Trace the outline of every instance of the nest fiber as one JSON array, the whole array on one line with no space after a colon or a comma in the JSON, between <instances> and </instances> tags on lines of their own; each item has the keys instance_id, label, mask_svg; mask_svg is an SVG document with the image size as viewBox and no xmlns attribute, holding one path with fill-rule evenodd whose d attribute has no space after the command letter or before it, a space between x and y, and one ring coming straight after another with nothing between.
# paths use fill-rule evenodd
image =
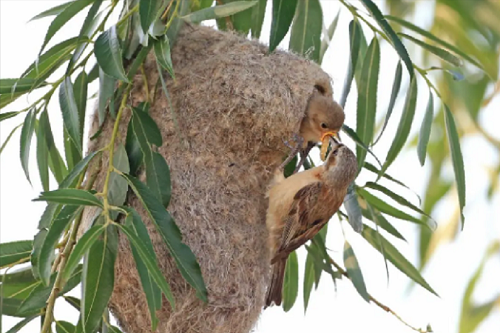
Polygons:
<instances>
[{"instance_id":1,"label":"nest fiber","mask_svg":"<svg viewBox=\"0 0 500 333\"><path fill-rule=\"evenodd\" d=\"M172 196L168 209L182 232L183 240L192 250L198 259L208 291L208 305L195 297L195 291L181 276L163 241L154 229L139 201L132 192L128 194L127 204L136 208L146 223L154 245L161 269L171 286L177 304L174 312L164 298L162 309L158 312L159 322L157 332L166 333L204 332L247 333L253 328L262 309L270 271L265 218L267 205L265 194L274 170L289 152L282 140L290 140L293 133L297 132L309 98L315 86L328 97L332 97L330 79L316 64L292 54L280 51L269 54L267 47L232 33L222 32L206 27L186 25L181 30L172 52L176 82L163 72L171 98L172 109L158 82L159 75L154 57L150 55L144 66L148 84L141 73L135 76L129 100L133 106L145 101L148 95L154 100L149 112L160 127L164 143L158 150L166 159L171 170ZM120 234L119 251L115 273L115 287L109 306L125 333L151 332L149 311L126 236ZM98 139L89 142L89 150L97 150L109 142L114 121L108 118ZM131 113L127 108L121 120L117 143L124 143L127 126ZM95 182L96 190L102 190L105 167ZM95 113L91 134L98 130L98 121ZM107 156L103 155L101 164L107 167Z\"/></svg>"}]
</instances>

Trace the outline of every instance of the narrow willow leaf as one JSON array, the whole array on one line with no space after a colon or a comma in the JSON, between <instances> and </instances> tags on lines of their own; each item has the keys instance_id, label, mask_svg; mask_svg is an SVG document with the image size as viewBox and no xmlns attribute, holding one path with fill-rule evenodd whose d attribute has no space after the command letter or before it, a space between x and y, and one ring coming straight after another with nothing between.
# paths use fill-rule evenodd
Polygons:
<instances>
[{"instance_id":1,"label":"narrow willow leaf","mask_svg":"<svg viewBox=\"0 0 500 333\"><path fill-rule=\"evenodd\" d=\"M21 164L27 179L31 185L31 181L29 175L29 159L31 144L32 139L35 126L36 116L36 109L31 109L27 114L24 121L21 131L20 142L20 156Z\"/></svg>"},{"instance_id":2,"label":"narrow willow leaf","mask_svg":"<svg viewBox=\"0 0 500 333\"><path fill-rule=\"evenodd\" d=\"M447 51L441 48L428 44L413 37L409 35L402 33L398 35L402 36L418 45L453 65L459 67L463 65L463 63L460 58L459 58Z\"/></svg>"},{"instance_id":3,"label":"narrow willow leaf","mask_svg":"<svg viewBox=\"0 0 500 333\"><path fill-rule=\"evenodd\" d=\"M452 51L459 55L466 60L473 64L479 68L484 70L483 66L477 61L461 50L455 46L445 41L425 30L407 21L400 18L394 16L386 15L385 18L391 21L393 21L409 29L422 35Z\"/></svg>"},{"instance_id":4,"label":"narrow willow leaf","mask_svg":"<svg viewBox=\"0 0 500 333\"><path fill-rule=\"evenodd\" d=\"M59 14L65 9L73 3L75 1L70 1L51 8L35 16L28 21L29 22L46 17L50 16L54 16Z\"/></svg>"},{"instance_id":5,"label":"narrow willow leaf","mask_svg":"<svg viewBox=\"0 0 500 333\"><path fill-rule=\"evenodd\" d=\"M372 221L379 227L383 229L392 235L406 242L406 240L402 234L391 224L387 220L379 211L372 207L371 207L369 203L363 200L363 204L366 208L361 210L364 217Z\"/></svg>"},{"instance_id":6,"label":"narrow willow leaf","mask_svg":"<svg viewBox=\"0 0 500 333\"><path fill-rule=\"evenodd\" d=\"M107 75L123 81L128 82L128 79L124 69L123 65L119 40L117 35L116 26L113 26L100 35L95 42L94 51L98 64Z\"/></svg>"},{"instance_id":7,"label":"narrow willow leaf","mask_svg":"<svg viewBox=\"0 0 500 333\"><path fill-rule=\"evenodd\" d=\"M319 0L302 0L298 3L296 12L297 14L292 25L290 39L289 49L307 58L319 63L319 57L321 45L321 39L323 19L322 9Z\"/></svg>"},{"instance_id":8,"label":"narrow willow leaf","mask_svg":"<svg viewBox=\"0 0 500 333\"><path fill-rule=\"evenodd\" d=\"M33 316L41 315L41 311L40 310L36 311L31 311L27 313L19 313L18 309L22 302L22 300L14 298L3 298L1 299L2 303L2 307L0 309L2 315L25 318Z\"/></svg>"},{"instance_id":9,"label":"narrow willow leaf","mask_svg":"<svg viewBox=\"0 0 500 333\"><path fill-rule=\"evenodd\" d=\"M171 193L171 187L170 172L169 167L163 156L159 153L153 151L152 156L151 168L146 161L146 165L147 183L150 189L157 188L160 194L158 199L160 199L164 207L168 207L170 201ZM151 183L155 184L151 186L149 186ZM148 170L152 170L152 172L148 172Z\"/></svg>"},{"instance_id":10,"label":"narrow willow leaf","mask_svg":"<svg viewBox=\"0 0 500 333\"><path fill-rule=\"evenodd\" d=\"M1 113L0 116L0 122L13 117L14 117L21 113L19 112L4 112L6 113Z\"/></svg>"},{"instance_id":11,"label":"narrow willow leaf","mask_svg":"<svg viewBox=\"0 0 500 333\"><path fill-rule=\"evenodd\" d=\"M39 197L32 201L45 201L71 205L80 205L95 206L103 208L102 202L91 193L85 190L67 188L46 192L42 192Z\"/></svg>"},{"instance_id":12,"label":"narrow willow leaf","mask_svg":"<svg viewBox=\"0 0 500 333\"><path fill-rule=\"evenodd\" d=\"M387 240L373 229L367 226L365 226L362 234L365 239L376 249L381 253L381 247L378 241L381 241L383 245L384 253L387 259L397 268L411 279L429 291L437 296L437 294L424 279L416 268Z\"/></svg>"},{"instance_id":13,"label":"narrow willow leaf","mask_svg":"<svg viewBox=\"0 0 500 333\"><path fill-rule=\"evenodd\" d=\"M78 162L68 175L60 182L59 189L68 188L74 185L76 180L87 167L91 160L96 156L101 154L101 152L97 151L93 151L95 152L92 152L79 162Z\"/></svg>"},{"instance_id":14,"label":"narrow willow leaf","mask_svg":"<svg viewBox=\"0 0 500 333\"><path fill-rule=\"evenodd\" d=\"M103 0L95 0L91 7L86 17L82 26L79 34L79 38L85 40L89 39L94 32L99 22L100 15L97 14ZM84 43L80 43L73 54L67 69L66 73L68 76L74 66L79 59L83 53L89 42Z\"/></svg>"},{"instance_id":15,"label":"narrow willow leaf","mask_svg":"<svg viewBox=\"0 0 500 333\"><path fill-rule=\"evenodd\" d=\"M362 231L363 227L362 218L362 214L361 209L359 205L357 196L354 187L354 183L352 183L349 185L347 193L344 199L343 204L347 212L348 218L349 223L353 229L355 231L359 233Z\"/></svg>"},{"instance_id":16,"label":"narrow willow leaf","mask_svg":"<svg viewBox=\"0 0 500 333\"><path fill-rule=\"evenodd\" d=\"M128 185L127 181L116 172L112 172L110 176L109 182L108 199L110 205L116 206L120 206L125 202L127 194L128 189ZM129 173L130 169L127 154L123 145L119 144L115 152L113 160L113 164L116 169L120 171L125 173ZM115 220L118 215L118 211L114 211L110 213L111 219Z\"/></svg>"},{"instance_id":17,"label":"narrow willow leaf","mask_svg":"<svg viewBox=\"0 0 500 333\"><path fill-rule=\"evenodd\" d=\"M74 325L66 321L56 321L56 333L74 333L76 328Z\"/></svg>"},{"instance_id":18,"label":"narrow willow leaf","mask_svg":"<svg viewBox=\"0 0 500 333\"><path fill-rule=\"evenodd\" d=\"M261 33L262 27L264 20L267 2L267 0L258 0L258 3L253 7L251 17L251 34L252 38L259 39Z\"/></svg>"},{"instance_id":19,"label":"narrow willow leaf","mask_svg":"<svg viewBox=\"0 0 500 333\"><path fill-rule=\"evenodd\" d=\"M175 80L175 75L172 63L171 57L171 53L169 40L167 36L164 36L154 42L154 48L156 59L163 69L167 70L171 77Z\"/></svg>"},{"instance_id":20,"label":"narrow willow leaf","mask_svg":"<svg viewBox=\"0 0 500 333\"><path fill-rule=\"evenodd\" d=\"M38 315L32 315L34 316L30 316L19 322L14 326L5 333L16 333L18 332L31 321L38 317Z\"/></svg>"},{"instance_id":21,"label":"narrow willow leaf","mask_svg":"<svg viewBox=\"0 0 500 333\"><path fill-rule=\"evenodd\" d=\"M45 138L46 134L45 132L46 126L41 127L39 125L35 127L37 138L37 162L39 173L40 178L43 190L48 191L50 190L49 175L49 153L47 143Z\"/></svg>"},{"instance_id":22,"label":"narrow willow leaf","mask_svg":"<svg viewBox=\"0 0 500 333\"><path fill-rule=\"evenodd\" d=\"M26 92L30 91L35 88L46 86L48 84L45 82L39 82L33 78L19 78L15 79L0 79L0 94L10 94Z\"/></svg>"},{"instance_id":23,"label":"narrow willow leaf","mask_svg":"<svg viewBox=\"0 0 500 333\"><path fill-rule=\"evenodd\" d=\"M360 25L358 21L355 19L350 22L349 27L350 52L350 56L347 76L345 78L343 90L339 104L344 108L348 95L350 91L355 70L359 53L360 43L362 30Z\"/></svg>"},{"instance_id":24,"label":"narrow willow leaf","mask_svg":"<svg viewBox=\"0 0 500 333\"><path fill-rule=\"evenodd\" d=\"M80 117L78 107L76 103L73 87L70 77L66 77L60 86L59 95L59 102L62 113L63 118L64 126L68 133L71 139L80 153L82 150L82 133L80 130Z\"/></svg>"},{"instance_id":25,"label":"narrow willow leaf","mask_svg":"<svg viewBox=\"0 0 500 333\"><path fill-rule=\"evenodd\" d=\"M375 139L373 145L375 145L381 137L388 123L393 111L396 100L397 97L400 89L402 76L402 66L401 62L398 62L398 64L396 68L395 77L393 83L391 95L383 126L376 140Z\"/></svg>"},{"instance_id":26,"label":"narrow willow leaf","mask_svg":"<svg viewBox=\"0 0 500 333\"><path fill-rule=\"evenodd\" d=\"M344 260L344 264L350 279L359 294L364 300L368 302L370 301L370 297L367 291L363 276L357 259L351 245L345 240L344 249L344 255L343 253Z\"/></svg>"},{"instance_id":27,"label":"narrow willow leaf","mask_svg":"<svg viewBox=\"0 0 500 333\"><path fill-rule=\"evenodd\" d=\"M403 147L410 133L411 127L415 113L417 98L417 81L414 76L411 80L409 91L408 91L403 109L403 111L395 136L390 148L383 166L381 170L382 175L392 163L395 159Z\"/></svg>"},{"instance_id":28,"label":"narrow willow leaf","mask_svg":"<svg viewBox=\"0 0 500 333\"><path fill-rule=\"evenodd\" d=\"M152 331L155 331L158 323L158 319L156 313L156 311L161 309L162 305L161 293L163 293L154 280L136 248L132 245L132 252L139 275L150 313L150 316L152 324ZM140 216L134 208L128 208L128 213L126 220L126 226L137 235L139 239L144 245L149 252L149 256L152 258L153 262L157 262L156 256L151 239L150 238L147 230Z\"/></svg>"},{"instance_id":29,"label":"narrow willow leaf","mask_svg":"<svg viewBox=\"0 0 500 333\"><path fill-rule=\"evenodd\" d=\"M432 226L435 226L435 223L427 223L406 213L405 213L390 205L383 200L373 195L362 188L357 189L358 194L364 198L369 203L380 211L391 216L404 220L427 226L432 230Z\"/></svg>"},{"instance_id":30,"label":"narrow willow leaf","mask_svg":"<svg viewBox=\"0 0 500 333\"><path fill-rule=\"evenodd\" d=\"M315 268L314 261L313 257L308 254L307 258L306 259L304 275L303 295L304 303L304 311L305 313L307 309L312 288L315 282Z\"/></svg>"},{"instance_id":31,"label":"narrow willow leaf","mask_svg":"<svg viewBox=\"0 0 500 333\"><path fill-rule=\"evenodd\" d=\"M358 92L357 115L357 129L356 131L360 139L368 146L371 142L373 138L376 115L378 80L380 64L380 49L378 40L375 36L371 42L365 56L362 68ZM358 168L361 169L364 163L367 151L357 145L357 150Z\"/></svg>"},{"instance_id":32,"label":"narrow willow leaf","mask_svg":"<svg viewBox=\"0 0 500 333\"><path fill-rule=\"evenodd\" d=\"M74 1L60 12L51 23L48 29L41 47L40 53L42 52L47 44L55 34L57 32L70 20L77 14L86 7L96 0L80 0L78 1Z\"/></svg>"},{"instance_id":33,"label":"narrow willow leaf","mask_svg":"<svg viewBox=\"0 0 500 333\"><path fill-rule=\"evenodd\" d=\"M272 11L272 20L270 33L269 52L274 51L279 44L283 39L287 33L294 17L297 5L297 0L273 0Z\"/></svg>"},{"instance_id":34,"label":"narrow willow leaf","mask_svg":"<svg viewBox=\"0 0 500 333\"><path fill-rule=\"evenodd\" d=\"M187 22L190 22L196 24L206 20L216 19L218 18L230 16L248 9L256 5L259 1L237 1L226 4L207 8L179 17Z\"/></svg>"},{"instance_id":35,"label":"narrow willow leaf","mask_svg":"<svg viewBox=\"0 0 500 333\"><path fill-rule=\"evenodd\" d=\"M294 250L289 256L286 263L285 274L284 278L283 291L283 302L282 306L285 312L288 312L293 306L296 300L298 293L298 260L297 255Z\"/></svg>"},{"instance_id":36,"label":"narrow willow leaf","mask_svg":"<svg viewBox=\"0 0 500 333\"><path fill-rule=\"evenodd\" d=\"M66 166L55 144L51 128L47 110L46 109L40 114L38 126L40 130L44 132L44 138L49 154L49 167L58 183L61 183L68 173Z\"/></svg>"},{"instance_id":37,"label":"narrow willow leaf","mask_svg":"<svg viewBox=\"0 0 500 333\"><path fill-rule=\"evenodd\" d=\"M172 217L165 209L162 204L144 184L129 175L123 174L127 180L144 207L149 216L166 244L170 253L174 258L179 269L184 278L194 287L197 292L197 296L203 301L207 302L207 290L202 276L200 267L195 256L189 247L182 242L182 235L178 227Z\"/></svg>"},{"instance_id":38,"label":"narrow willow leaf","mask_svg":"<svg viewBox=\"0 0 500 333\"><path fill-rule=\"evenodd\" d=\"M391 181L399 185L408 189L410 189L409 187L402 182L385 173L384 174L382 177ZM364 167L367 170L372 172L376 174L380 174L380 170L378 169L373 165L368 162L365 162Z\"/></svg>"},{"instance_id":39,"label":"narrow willow leaf","mask_svg":"<svg viewBox=\"0 0 500 333\"><path fill-rule=\"evenodd\" d=\"M434 224L436 223L429 214L425 213L424 211L407 200L406 199L383 186L377 183L371 182L366 182L365 187L373 189L385 194L395 201L402 205L407 207L425 216L431 220L430 224ZM435 229L437 227L435 226L431 226L431 229Z\"/></svg>"},{"instance_id":40,"label":"narrow willow leaf","mask_svg":"<svg viewBox=\"0 0 500 333\"><path fill-rule=\"evenodd\" d=\"M14 127L5 140L0 148L0 156L4 149L7 145L10 140L15 132L20 128L21 128L22 124L18 125L19 126Z\"/></svg>"},{"instance_id":41,"label":"narrow willow leaf","mask_svg":"<svg viewBox=\"0 0 500 333\"><path fill-rule=\"evenodd\" d=\"M410 75L410 78L413 79L414 74L413 64L410 58L406 49L397 35L384 17L380 10L375 3L371 0L361 0L366 8L377 22L382 29L390 40L392 45L403 61Z\"/></svg>"},{"instance_id":42,"label":"narrow willow leaf","mask_svg":"<svg viewBox=\"0 0 500 333\"><path fill-rule=\"evenodd\" d=\"M144 34L148 34L149 28L155 19L160 6L162 1L156 0L151 0L145 1L141 0L139 3L139 15L140 19L141 27L144 33Z\"/></svg>"},{"instance_id":43,"label":"narrow willow leaf","mask_svg":"<svg viewBox=\"0 0 500 333\"><path fill-rule=\"evenodd\" d=\"M81 306L80 308L81 303L80 299L74 297L68 296L63 296L64 300L74 308L79 311L81 310Z\"/></svg>"},{"instance_id":44,"label":"narrow willow leaf","mask_svg":"<svg viewBox=\"0 0 500 333\"><path fill-rule=\"evenodd\" d=\"M69 278L74 270L78 265L81 259L92 245L94 244L97 239L102 233L106 227L103 225L93 225L90 229L86 231L76 244L69 257L68 258L62 277L65 282Z\"/></svg>"},{"instance_id":45,"label":"narrow willow leaf","mask_svg":"<svg viewBox=\"0 0 500 333\"><path fill-rule=\"evenodd\" d=\"M125 146L129 160L130 166L130 173L133 177L136 175L143 162L144 156L141 149L138 139L133 129L133 119L131 119L128 124L126 140L126 144Z\"/></svg>"},{"instance_id":46,"label":"narrow willow leaf","mask_svg":"<svg viewBox=\"0 0 500 333\"><path fill-rule=\"evenodd\" d=\"M68 169L70 170L81 160L82 156L80 152L69 135L66 129L64 129L63 132L64 143L65 155L67 163Z\"/></svg>"},{"instance_id":47,"label":"narrow willow leaf","mask_svg":"<svg viewBox=\"0 0 500 333\"><path fill-rule=\"evenodd\" d=\"M46 234L44 234L40 241L41 245L39 253L38 260L35 264L34 268L39 274L43 282L46 286L49 284L52 262L54 255L54 249L67 226L68 226L77 214L81 211L81 207L72 205L67 205L62 209L54 220ZM35 244L37 241L35 238Z\"/></svg>"},{"instance_id":48,"label":"narrow willow leaf","mask_svg":"<svg viewBox=\"0 0 500 333\"><path fill-rule=\"evenodd\" d=\"M173 20L170 27L167 31L167 36L172 44L172 48L175 43L179 32L185 21L181 18L189 13L189 7L190 1L188 0L180 0L179 11L178 9L178 14Z\"/></svg>"},{"instance_id":49,"label":"narrow willow leaf","mask_svg":"<svg viewBox=\"0 0 500 333\"><path fill-rule=\"evenodd\" d=\"M377 157L366 144L362 141L354 130L344 123L342 126L342 130L356 143L356 145L361 147L366 150L369 154L373 156L379 165L381 166L380 162Z\"/></svg>"},{"instance_id":50,"label":"narrow willow leaf","mask_svg":"<svg viewBox=\"0 0 500 333\"><path fill-rule=\"evenodd\" d=\"M148 113L144 112L137 108L132 108L134 116L134 121L138 120L137 121L137 125L138 125L137 129L140 129L144 134L148 142L155 145L159 147L162 145L162 139L161 132L158 127L158 126Z\"/></svg>"},{"instance_id":51,"label":"narrow willow leaf","mask_svg":"<svg viewBox=\"0 0 500 333\"><path fill-rule=\"evenodd\" d=\"M114 285L114 273L115 261L117 256L118 246L115 233L116 233L114 226L109 226L101 237L97 239L91 247L84 261L83 272L83 292L81 308L81 316L80 320L85 332L92 332L96 329L100 322L104 311L108 304Z\"/></svg>"},{"instance_id":52,"label":"narrow willow leaf","mask_svg":"<svg viewBox=\"0 0 500 333\"><path fill-rule=\"evenodd\" d=\"M39 230L39 231L34 237L33 243L30 260L32 267L31 266L33 275L36 279L40 279L41 277L39 266L39 261L41 249L42 247L48 232L48 228L46 228ZM51 262L52 258L50 258ZM47 210L49 207L48 205Z\"/></svg>"},{"instance_id":53,"label":"narrow willow leaf","mask_svg":"<svg viewBox=\"0 0 500 333\"><path fill-rule=\"evenodd\" d=\"M319 62L321 65L324 56L330 44L337 27L340 14L340 9L332 22L328 28L328 29L321 43L320 53L319 58Z\"/></svg>"},{"instance_id":54,"label":"narrow willow leaf","mask_svg":"<svg viewBox=\"0 0 500 333\"><path fill-rule=\"evenodd\" d=\"M175 301L171 292L170 287L168 283L165 279L152 255L145 244L141 240L135 233L133 230L125 226L121 226L121 230L126 234L129 240L136 250L143 262L146 267L148 272L154 280L158 287L159 287L170 303L173 310L175 307Z\"/></svg>"},{"instance_id":55,"label":"narrow willow leaf","mask_svg":"<svg viewBox=\"0 0 500 333\"><path fill-rule=\"evenodd\" d=\"M457 130L453 116L447 105L444 105L445 110L444 114L445 118L446 131L454 170L458 193L460 212L461 216L462 228L463 230L465 219L463 212L464 207L466 202L465 177L465 173L462 152L461 152L459 136Z\"/></svg>"},{"instance_id":56,"label":"narrow willow leaf","mask_svg":"<svg viewBox=\"0 0 500 333\"><path fill-rule=\"evenodd\" d=\"M106 114L106 109L109 102L111 110L113 108L112 104L115 87L116 79L108 75L99 67L99 89L98 108L98 112L99 126L101 126L104 122Z\"/></svg>"},{"instance_id":57,"label":"narrow willow leaf","mask_svg":"<svg viewBox=\"0 0 500 333\"><path fill-rule=\"evenodd\" d=\"M257 7L254 5L251 10L245 10L232 15L229 18L232 24L234 30L242 35L247 36L251 28L253 11ZM228 30L225 19L219 18L217 21L217 25L220 30ZM236 1L234 0L222 0L217 2L221 4L223 3L227 4ZM252 1L250 0L244 0L247 1Z\"/></svg>"},{"instance_id":58,"label":"narrow willow leaf","mask_svg":"<svg viewBox=\"0 0 500 333\"><path fill-rule=\"evenodd\" d=\"M84 70L76 77L73 87L74 97L78 112L80 128L79 129L82 134L84 133L84 129L86 109L87 96L88 82L88 78L87 74ZM83 134L82 137L83 139Z\"/></svg>"},{"instance_id":59,"label":"narrow willow leaf","mask_svg":"<svg viewBox=\"0 0 500 333\"><path fill-rule=\"evenodd\" d=\"M3 268L18 261L25 259L29 259L33 245L32 241L27 240L25 241L18 241L6 243L0 243L0 268Z\"/></svg>"},{"instance_id":60,"label":"narrow willow leaf","mask_svg":"<svg viewBox=\"0 0 500 333\"><path fill-rule=\"evenodd\" d=\"M420 164L424 167L426 156L427 151L427 147L429 140L430 136L433 117L434 105L432 92L429 92L429 98L427 107L425 115L421 125L419 135L417 147L417 152Z\"/></svg>"}]
</instances>

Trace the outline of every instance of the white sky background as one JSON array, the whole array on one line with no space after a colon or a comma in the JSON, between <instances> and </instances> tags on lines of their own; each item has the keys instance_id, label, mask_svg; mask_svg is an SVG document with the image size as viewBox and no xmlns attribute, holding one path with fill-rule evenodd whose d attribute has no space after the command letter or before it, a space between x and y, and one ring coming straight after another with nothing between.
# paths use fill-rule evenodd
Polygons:
<instances>
[{"instance_id":1,"label":"white sky background","mask_svg":"<svg viewBox=\"0 0 500 333\"><path fill-rule=\"evenodd\" d=\"M383 258L346 224L340 225L335 218L329 225L327 244L336 260L342 263L343 231L352 245L360 263L369 292L380 301L395 311L410 324L424 328L429 322L436 332L457 332L462 294L466 284L491 240L499 238L500 230L498 220L500 216L500 195L496 195L490 203L485 199L488 182L486 167L498 164L498 155L481 137L468 137L463 143L462 148L465 161L467 186L466 226L454 243L440 247L424 273L425 278L441 297L437 298L422 288L416 286L408 293L409 279L389 264L390 279L387 283ZM254 331L261 333L317 331L315 332L356 332L360 331L413 332L395 318L374 305L363 301L349 281L339 281L336 292L330 277L324 272L318 290L312 292L307 313L303 311L302 292L303 274L306 250L301 249L299 253L300 286L297 301L293 309L286 314L279 306L264 311ZM30 239L34 236L39 218L44 208L44 203L30 201L42 190L37 172L35 144L31 146L30 171L33 187L27 182L19 160L19 129L1 156L0 173L0 191L1 197L0 222L1 242ZM64 1L0 0L0 78L17 78L36 57L51 19L47 18L28 23L29 18ZM348 24L352 16L343 9L335 36L323 62L323 68L333 79L335 100L340 98L348 61ZM391 175L403 181L422 196L428 176L428 167L420 168L415 150L406 150L388 170ZM385 114L398 55L383 41L377 106L378 118ZM480 302L487 301L499 294L500 261L497 255L486 270L474 299ZM387 217L407 239L408 244L387 236L410 261L417 262L416 229L412 224ZM400 97L395 108L391 123L374 151L383 161L394 134L404 101ZM497 97L481 115L481 121L490 134L500 139L497 128L500 123L500 101ZM441 230L448 222L457 203L456 194L452 194L439 204L434 216ZM86 9L54 36L49 46L77 35L86 13ZM63 152L62 139L59 135L62 127L57 95L54 94L49 109L49 115L58 148ZM427 89L424 82L419 82L419 96L416 115L412 129L414 133L419 129L427 101ZM356 87L354 82L346 106L346 123L355 129L356 115ZM484 333L497 331L500 326L500 313L497 308L476 332ZM336 0L322 1L324 13L324 25L329 26L341 5ZM57 302L55 318L75 322L77 313L64 302ZM425 28L430 22L426 10L433 7L431 1L421 1L416 16L416 24ZM22 110L40 96L36 92L5 107L1 112ZM25 119L23 115L1 122L0 141L4 141L12 129ZM261 41L268 43L271 17L269 0ZM15 324L19 318L3 317L3 333ZM24 333L39 331L38 319L20 331ZM398 187L398 192L418 204L416 197L409 191L401 191ZM373 179L373 175L363 173L357 184ZM408 86L408 74L404 71L402 90ZM96 80L89 90L89 97L98 89ZM354 150L354 144L343 134L342 139ZM450 177L454 177L450 163L445 167ZM90 101L87 113L88 121L94 104ZM364 30L369 42L372 36L371 32ZM286 47L289 37L280 45ZM77 287L71 294L80 294ZM59 70L53 77L63 74ZM463 123L457 119L458 127ZM56 182L52 179L52 190Z\"/></svg>"}]
</instances>

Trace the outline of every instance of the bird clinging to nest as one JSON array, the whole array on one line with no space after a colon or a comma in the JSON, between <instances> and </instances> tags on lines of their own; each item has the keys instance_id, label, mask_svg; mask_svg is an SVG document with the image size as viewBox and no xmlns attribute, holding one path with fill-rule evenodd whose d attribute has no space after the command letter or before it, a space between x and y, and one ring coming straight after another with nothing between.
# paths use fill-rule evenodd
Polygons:
<instances>
[{"instance_id":1,"label":"bird clinging to nest","mask_svg":"<svg viewBox=\"0 0 500 333\"><path fill-rule=\"evenodd\" d=\"M301 122L299 133L292 136L297 145L294 147L286 143L292 150L286 160L282 163L281 167L284 168L300 150L301 158L295 169L294 174L298 171L304 162L310 150L315 146L317 142L322 142L321 158L325 160L326 150L329 136L334 136L338 138L338 134L345 120L345 115L341 106L330 98L323 95L321 89L316 88L309 99L304 117Z\"/></svg>"},{"instance_id":2,"label":"bird clinging to nest","mask_svg":"<svg viewBox=\"0 0 500 333\"><path fill-rule=\"evenodd\" d=\"M267 213L266 223L270 233L270 238L272 273L271 281L266 296L266 307L274 303L280 306L282 298L282 289L286 262L289 254L314 237L338 210L343 202L348 187L355 178L357 173L357 161L353 152L346 146L336 140L333 136L329 136L332 148L324 164L320 166L295 174L285 179L282 168L278 168L272 186L269 191L269 205Z\"/></svg>"}]
</instances>

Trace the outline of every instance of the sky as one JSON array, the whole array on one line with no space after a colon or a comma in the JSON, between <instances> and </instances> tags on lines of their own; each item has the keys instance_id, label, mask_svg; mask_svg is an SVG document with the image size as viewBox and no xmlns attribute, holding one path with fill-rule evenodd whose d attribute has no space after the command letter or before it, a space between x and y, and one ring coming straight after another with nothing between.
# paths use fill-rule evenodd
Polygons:
<instances>
[{"instance_id":1,"label":"sky","mask_svg":"<svg viewBox=\"0 0 500 333\"><path fill-rule=\"evenodd\" d=\"M476 136L465 138L462 147L466 170L468 204L465 211L468 223L455 242L441 246L423 273L424 277L440 296L436 297L420 287L415 287L408 292L410 281L407 277L389 264L390 277L387 281L383 258L344 222L340 223L334 217L329 225L327 244L336 260L341 262L344 237L351 243L360 263L369 292L377 299L395 311L411 325L424 328L429 322L436 332L456 332L464 288L491 240L500 238L499 224L491 222L500 218L500 198L498 193L490 203L486 201L485 192L488 182L485 167L498 164L498 155L484 140ZM298 298L294 308L286 314L280 307L269 308L263 312L254 329L257 333L314 331L319 332L339 332L377 331L406 333L412 331L394 317L373 304L368 304L358 295L350 282L345 280L338 282L336 289L328 275L323 275L318 289L312 292L308 309L305 314L302 299L303 273L306 253L303 249L298 251L300 281ZM19 131L17 131L0 157L0 242L6 242L33 238L44 203L30 201L42 191L37 172L34 143L31 148L30 172L33 186L27 182L19 161ZM28 23L29 18L64 1L0 0L0 78L16 78L35 59L51 19L47 18ZM333 78L335 100L340 98L348 61L348 23L351 18L347 10L342 10L336 34L324 58L323 69ZM427 182L428 166L420 168L415 150L406 150L389 169L389 173L404 182L418 194L422 194ZM379 119L387 108L397 57L396 53L385 43L381 43L382 53L377 108ZM480 302L499 294L500 261L497 256L484 274L474 299ZM407 222L388 218L407 239L407 243L390 238L394 245L414 264L417 259L415 226ZM442 231L449 222L457 201L455 193L450 193L438 206L433 215L438 224L437 232ZM488 132L500 140L496 127L500 122L500 101L497 97L482 114L481 121ZM85 10L55 35L49 46L76 35L85 16ZM374 149L375 154L383 159L393 138L397 124L393 120ZM417 132L423 116L428 96L423 82L419 82L419 92L416 115L412 132ZM356 88L354 83L345 108L347 124L355 129L356 115ZM49 108L49 114L54 134L61 133L62 124L57 98L53 98ZM340 7L339 1L322 1L325 26L332 22ZM500 326L500 312L498 308L478 329L477 333L487 333ZM59 301L56 306L56 318L76 322L78 313ZM0 142L4 142L11 130L23 120L21 116L0 123ZM38 95L34 93L5 107L2 112L20 110L36 100ZM425 27L431 15L425 15L431 1L422 1L415 18L417 25ZM268 3L261 41L267 44L270 28L270 7ZM17 318L3 317L3 332L18 322ZM34 332L39 329L39 321L34 321L21 330L22 333ZM403 102L401 97L396 105L392 120L399 119ZM418 205L415 195L408 191L401 193ZM371 175L361 174L359 184L371 179ZM345 135L341 137L352 150L355 146ZM89 89L89 96L98 90L95 82ZM404 74L402 88L408 87L408 76ZM446 172L453 178L451 165L447 163ZM62 138L56 137L56 144L62 148ZM87 122L91 113L92 101L87 111ZM373 34L365 30L369 42ZM288 45L289 35L280 46ZM78 295L80 290L73 290L72 295ZM314 158L318 160L318 151L314 151ZM62 74L56 71L55 78Z\"/></svg>"}]
</instances>

